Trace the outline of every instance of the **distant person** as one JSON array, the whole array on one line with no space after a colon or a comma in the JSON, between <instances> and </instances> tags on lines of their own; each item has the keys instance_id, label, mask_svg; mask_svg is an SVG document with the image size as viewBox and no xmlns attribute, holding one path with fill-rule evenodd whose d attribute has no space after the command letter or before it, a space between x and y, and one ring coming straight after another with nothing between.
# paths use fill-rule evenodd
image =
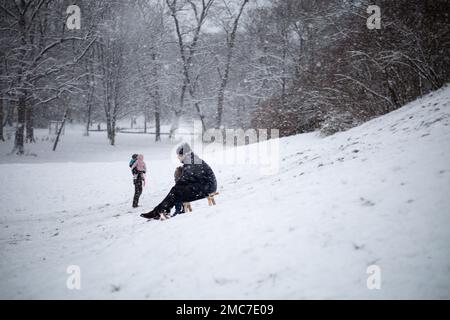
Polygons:
<instances>
[{"instance_id":1,"label":"distant person","mask_svg":"<svg viewBox=\"0 0 450 320\"><path fill-rule=\"evenodd\" d=\"M134 208L138 207L139 199L142 193L143 187L143 183L145 186L145 175L147 170L146 165L144 161L144 157L141 153L140 155L134 154L131 159L129 165L132 171L133 181L135 188L132 207Z\"/></svg>"},{"instance_id":2,"label":"distant person","mask_svg":"<svg viewBox=\"0 0 450 320\"><path fill-rule=\"evenodd\" d=\"M137 168L132 168L134 164L137 160L138 156L138 154L133 154L129 163L129 167L133 169L131 169L132 171L133 177L134 179L134 175L137 174Z\"/></svg>"},{"instance_id":3,"label":"distant person","mask_svg":"<svg viewBox=\"0 0 450 320\"><path fill-rule=\"evenodd\" d=\"M183 163L181 176L177 181L163 201L151 211L140 216L149 219L159 219L161 214L165 215L169 213L172 208L178 203L189 202L208 197L209 195L217 190L217 182L214 173L207 163L194 154L189 144L185 143L177 148L176 152L179 160Z\"/></svg>"}]
</instances>

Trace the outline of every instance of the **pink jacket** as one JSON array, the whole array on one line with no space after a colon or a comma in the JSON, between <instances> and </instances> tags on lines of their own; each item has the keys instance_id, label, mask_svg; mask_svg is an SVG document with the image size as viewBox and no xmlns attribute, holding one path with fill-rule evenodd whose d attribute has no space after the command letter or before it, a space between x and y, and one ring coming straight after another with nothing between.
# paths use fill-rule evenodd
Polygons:
<instances>
[{"instance_id":1,"label":"pink jacket","mask_svg":"<svg viewBox=\"0 0 450 320\"><path fill-rule=\"evenodd\" d=\"M132 165L132 169L136 168L139 172L144 172L144 174L147 170L146 169L146 165L144 161L144 156L141 154L140 154L137 159L135 163Z\"/></svg>"}]
</instances>

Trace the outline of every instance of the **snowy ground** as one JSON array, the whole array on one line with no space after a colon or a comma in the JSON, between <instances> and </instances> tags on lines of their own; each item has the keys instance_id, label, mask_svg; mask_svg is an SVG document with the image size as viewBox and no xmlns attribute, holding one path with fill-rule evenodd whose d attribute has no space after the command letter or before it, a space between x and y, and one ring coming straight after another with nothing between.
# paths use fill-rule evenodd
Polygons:
<instances>
[{"instance_id":1,"label":"snowy ground","mask_svg":"<svg viewBox=\"0 0 450 320\"><path fill-rule=\"evenodd\" d=\"M174 169L173 142L152 143L152 136L125 134L118 135L116 148L108 146L103 133L92 134L89 138L69 129L56 153L49 152L51 142L41 141L31 147L30 153L37 156L16 157L8 154L12 144L0 143L0 231L0 298L56 298L219 299L224 298L247 299L450 298L450 88L447 87L388 115L378 118L350 131L323 138L314 133L280 139L279 173L263 176L257 166L223 164L217 152L204 153L218 176L220 194L215 207L208 207L206 199L193 203L194 212L164 222L143 220L138 214L152 209L172 186ZM143 152L150 170L148 184L144 191L141 208L131 209L132 184L127 166L130 153ZM375 264L381 269L381 290L368 290L366 268ZM66 285L68 265L81 267L81 290L69 290ZM36 133L45 138L46 131Z\"/></svg>"}]
</instances>

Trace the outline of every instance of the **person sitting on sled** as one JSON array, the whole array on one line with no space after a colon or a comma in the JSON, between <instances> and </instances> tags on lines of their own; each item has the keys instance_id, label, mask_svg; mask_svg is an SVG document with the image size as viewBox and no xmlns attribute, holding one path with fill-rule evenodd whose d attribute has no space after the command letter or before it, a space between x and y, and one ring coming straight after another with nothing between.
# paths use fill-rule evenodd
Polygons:
<instances>
[{"instance_id":1,"label":"person sitting on sled","mask_svg":"<svg viewBox=\"0 0 450 320\"><path fill-rule=\"evenodd\" d=\"M186 142L177 148L176 152L179 160L183 163L181 176L176 182L162 202L151 211L147 213L141 214L141 217L149 219L158 219L162 216L168 214L174 205L178 203L190 202L208 197L212 193L216 192L217 188L217 182L213 171L208 164L201 159L192 151L190 146Z\"/></svg>"},{"instance_id":2,"label":"person sitting on sled","mask_svg":"<svg viewBox=\"0 0 450 320\"><path fill-rule=\"evenodd\" d=\"M133 177L133 181L135 188L132 207L134 208L138 207L139 199L142 193L143 187L145 184L146 165L144 161L144 157L141 153L140 155L133 155L132 159L130 162L130 166L132 171Z\"/></svg>"}]
</instances>

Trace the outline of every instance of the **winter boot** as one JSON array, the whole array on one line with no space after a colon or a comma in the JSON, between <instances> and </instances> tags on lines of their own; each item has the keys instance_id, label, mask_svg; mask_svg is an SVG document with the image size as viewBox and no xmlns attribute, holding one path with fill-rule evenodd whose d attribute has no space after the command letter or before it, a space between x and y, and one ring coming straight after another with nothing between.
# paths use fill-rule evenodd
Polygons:
<instances>
[{"instance_id":1,"label":"winter boot","mask_svg":"<svg viewBox=\"0 0 450 320\"><path fill-rule=\"evenodd\" d=\"M147 213L141 214L140 216L147 219L152 219L159 220L162 216L164 221L167 216L165 215L167 214L166 212L162 212L154 209L154 210L151 211Z\"/></svg>"}]
</instances>

